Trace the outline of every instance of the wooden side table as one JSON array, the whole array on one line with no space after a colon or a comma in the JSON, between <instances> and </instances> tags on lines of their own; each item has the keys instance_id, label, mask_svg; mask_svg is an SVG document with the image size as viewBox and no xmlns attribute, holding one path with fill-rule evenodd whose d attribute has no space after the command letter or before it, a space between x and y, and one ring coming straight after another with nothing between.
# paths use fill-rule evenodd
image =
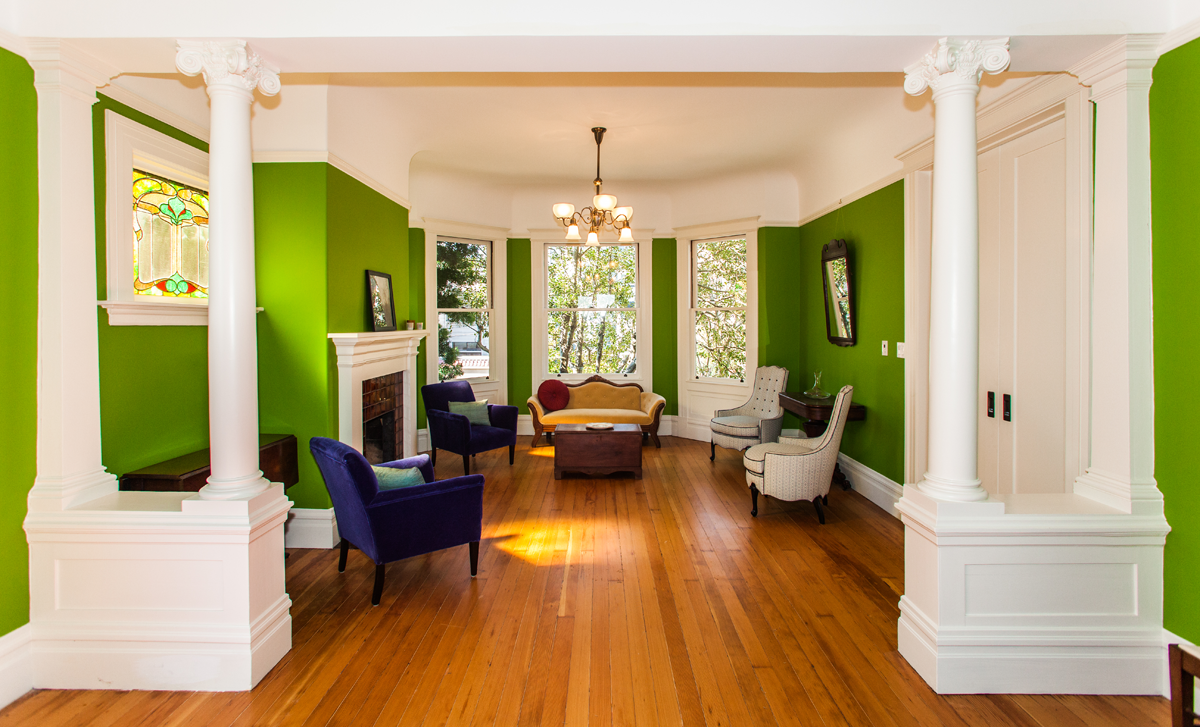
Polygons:
<instances>
[{"instance_id":1,"label":"wooden side table","mask_svg":"<svg viewBox=\"0 0 1200 727\"><path fill-rule=\"evenodd\" d=\"M570 471L585 474L605 474L628 471L633 473L636 479L642 479L642 463L641 459L642 433L641 426L634 424L615 424L612 430L588 430L585 424L559 424L554 432L555 462L554 475L556 480L562 479L563 472Z\"/></svg>"},{"instance_id":2,"label":"wooden side table","mask_svg":"<svg viewBox=\"0 0 1200 727\"><path fill-rule=\"evenodd\" d=\"M816 399L799 394L780 393L779 400L781 408L804 419L803 429L808 438L818 438L824 433L831 418L836 395L823 399ZM866 406L852 402L846 421L860 421L866 419ZM833 477L833 482L840 484L843 490L850 490L850 483L840 468L840 465L836 465Z\"/></svg>"},{"instance_id":3,"label":"wooden side table","mask_svg":"<svg viewBox=\"0 0 1200 727\"><path fill-rule=\"evenodd\" d=\"M1195 678L1200 675L1200 650L1195 647L1183 647L1179 644L1170 644L1168 649L1171 695L1172 727L1191 727L1196 724L1197 715L1194 710L1194 686Z\"/></svg>"}]
</instances>

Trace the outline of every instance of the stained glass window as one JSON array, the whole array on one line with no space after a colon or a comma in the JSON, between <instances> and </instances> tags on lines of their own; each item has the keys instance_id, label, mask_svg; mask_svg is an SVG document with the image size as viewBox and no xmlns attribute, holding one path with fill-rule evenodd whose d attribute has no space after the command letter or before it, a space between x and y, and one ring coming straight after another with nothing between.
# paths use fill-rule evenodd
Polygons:
<instances>
[{"instance_id":1,"label":"stained glass window","mask_svg":"<svg viewBox=\"0 0 1200 727\"><path fill-rule=\"evenodd\" d=\"M133 172L132 192L134 241L133 247L134 288L137 295L200 299L208 298L209 260L208 231L209 213L209 200L206 192L135 168Z\"/></svg>"}]
</instances>

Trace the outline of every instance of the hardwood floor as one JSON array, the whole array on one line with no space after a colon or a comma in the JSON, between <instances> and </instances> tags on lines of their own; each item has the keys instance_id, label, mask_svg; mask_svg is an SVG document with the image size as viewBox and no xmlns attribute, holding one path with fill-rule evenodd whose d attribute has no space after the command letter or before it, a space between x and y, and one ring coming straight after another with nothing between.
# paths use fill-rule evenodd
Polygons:
<instances>
[{"instance_id":1,"label":"hardwood floor","mask_svg":"<svg viewBox=\"0 0 1200 727\"><path fill-rule=\"evenodd\" d=\"M336 573L337 550L293 550L286 569L293 602L293 649L251 693L35 691L0 712L0 725L443 725L922 725L1112 726L1170 724L1168 701L1157 697L936 696L896 652L897 601L903 590L903 531L900 523L854 492L832 491L823 527L810 504L760 499L760 516L753 520L739 453L719 449L715 465L708 461L708 444L664 437L662 450L644 447L644 479L553 479L553 448L530 450L525 437L510 469L505 449L479 456L474 469L487 477L479 578L469 579L466 546L390 564L381 606L369 606L374 567L361 553L352 552L346 573ZM443 456L439 478L461 474L461 459Z\"/></svg>"}]
</instances>

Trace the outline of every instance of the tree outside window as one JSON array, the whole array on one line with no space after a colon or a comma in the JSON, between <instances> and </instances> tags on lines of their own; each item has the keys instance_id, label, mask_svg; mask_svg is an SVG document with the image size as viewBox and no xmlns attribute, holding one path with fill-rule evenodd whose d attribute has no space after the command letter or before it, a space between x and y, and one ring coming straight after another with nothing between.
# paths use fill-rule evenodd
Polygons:
<instances>
[{"instance_id":1,"label":"tree outside window","mask_svg":"<svg viewBox=\"0 0 1200 727\"><path fill-rule=\"evenodd\" d=\"M489 328L491 313L490 268L490 242L438 237L437 243L436 273L437 277L438 351L438 381L490 377L490 351Z\"/></svg>"},{"instance_id":2,"label":"tree outside window","mask_svg":"<svg viewBox=\"0 0 1200 727\"><path fill-rule=\"evenodd\" d=\"M747 243L744 237L697 240L692 243L692 318L694 334L694 368L696 378L729 379L743 381L745 377L747 353L746 341L747 303Z\"/></svg>"},{"instance_id":3,"label":"tree outside window","mask_svg":"<svg viewBox=\"0 0 1200 727\"><path fill-rule=\"evenodd\" d=\"M547 317L547 373L552 374L629 374L637 371L637 245L606 244L598 246L570 245L546 245Z\"/></svg>"}]
</instances>

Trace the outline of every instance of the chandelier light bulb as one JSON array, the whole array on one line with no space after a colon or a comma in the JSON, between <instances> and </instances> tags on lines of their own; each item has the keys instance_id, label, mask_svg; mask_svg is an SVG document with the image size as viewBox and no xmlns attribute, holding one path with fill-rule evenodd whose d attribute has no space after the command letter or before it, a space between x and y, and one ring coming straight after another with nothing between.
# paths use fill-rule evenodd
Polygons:
<instances>
[{"instance_id":1,"label":"chandelier light bulb","mask_svg":"<svg viewBox=\"0 0 1200 727\"><path fill-rule=\"evenodd\" d=\"M586 245L591 246L598 246L599 244L597 232L593 230L594 231L589 231L587 238Z\"/></svg>"},{"instance_id":2,"label":"chandelier light bulb","mask_svg":"<svg viewBox=\"0 0 1200 727\"><path fill-rule=\"evenodd\" d=\"M595 209L605 211L611 211L617 207L617 199L614 195L606 194L599 194L594 196L593 205Z\"/></svg>"},{"instance_id":3,"label":"chandelier light bulb","mask_svg":"<svg viewBox=\"0 0 1200 727\"><path fill-rule=\"evenodd\" d=\"M621 229L619 237L619 242L629 243L634 242L634 237L633 239L631 228L627 226Z\"/></svg>"},{"instance_id":4,"label":"chandelier light bulb","mask_svg":"<svg viewBox=\"0 0 1200 727\"><path fill-rule=\"evenodd\" d=\"M632 220L633 212L633 208L630 206L622 206L614 208L614 217L624 217L626 221Z\"/></svg>"},{"instance_id":5,"label":"chandelier light bulb","mask_svg":"<svg viewBox=\"0 0 1200 727\"><path fill-rule=\"evenodd\" d=\"M573 241L577 241L581 239L577 225L572 224L567 228L566 240Z\"/></svg>"},{"instance_id":6,"label":"chandelier light bulb","mask_svg":"<svg viewBox=\"0 0 1200 727\"><path fill-rule=\"evenodd\" d=\"M574 205L567 203L558 203L553 205L553 213L556 218L565 220L571 218L574 213Z\"/></svg>"}]
</instances>

